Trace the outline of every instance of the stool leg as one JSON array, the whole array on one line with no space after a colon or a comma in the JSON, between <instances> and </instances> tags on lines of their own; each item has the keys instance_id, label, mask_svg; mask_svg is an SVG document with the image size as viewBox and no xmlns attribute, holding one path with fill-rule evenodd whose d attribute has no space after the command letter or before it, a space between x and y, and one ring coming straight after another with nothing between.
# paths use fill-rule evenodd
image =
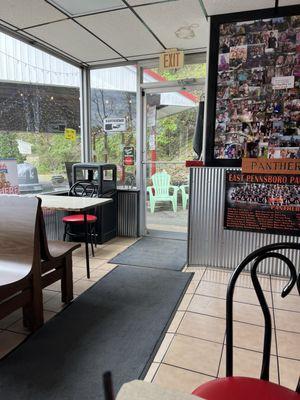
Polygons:
<instances>
[{"instance_id":1,"label":"stool leg","mask_svg":"<svg viewBox=\"0 0 300 400\"><path fill-rule=\"evenodd\" d=\"M96 249L97 247L97 236L95 227L95 223L93 226L94 243Z\"/></svg>"},{"instance_id":2,"label":"stool leg","mask_svg":"<svg viewBox=\"0 0 300 400\"><path fill-rule=\"evenodd\" d=\"M85 248L86 258L87 276L88 280L90 277L90 270L89 257L88 240L88 227L87 218L87 214L88 213L84 212L84 220L85 238Z\"/></svg>"},{"instance_id":3,"label":"stool leg","mask_svg":"<svg viewBox=\"0 0 300 400\"><path fill-rule=\"evenodd\" d=\"M66 239L67 233L67 223L65 223L64 232L63 237L63 241L67 240Z\"/></svg>"},{"instance_id":4,"label":"stool leg","mask_svg":"<svg viewBox=\"0 0 300 400\"><path fill-rule=\"evenodd\" d=\"M89 232L91 247L92 252L92 256L95 257L94 251L93 238L91 225L89 225Z\"/></svg>"}]
</instances>

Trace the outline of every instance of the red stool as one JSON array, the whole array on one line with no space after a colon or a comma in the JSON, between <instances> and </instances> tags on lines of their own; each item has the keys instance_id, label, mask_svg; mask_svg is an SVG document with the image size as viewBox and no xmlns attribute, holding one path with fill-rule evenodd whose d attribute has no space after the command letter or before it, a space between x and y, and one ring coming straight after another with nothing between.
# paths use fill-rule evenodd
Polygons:
<instances>
[{"instance_id":1,"label":"red stool","mask_svg":"<svg viewBox=\"0 0 300 400\"><path fill-rule=\"evenodd\" d=\"M285 263L290 273L290 280L283 290L281 296L286 297L291 291L296 283L300 296L300 273L297 278L296 268L290 259L280 253L273 252L278 250L289 249L300 250L300 244L296 243L279 243L265 246L253 252L245 258L232 274L227 291L226 302L226 378L222 378L210 381L198 387L192 394L207 400L300 400L300 376L296 391L291 390L274 383L269 382L269 373L271 342L272 326L270 312L257 276L257 268L261 261L270 258L277 258ZM249 264L251 264L251 277L254 288L264 315L265 329L262 366L260 379L233 376L233 297L235 284L238 277L242 271Z\"/></svg>"},{"instance_id":2,"label":"red stool","mask_svg":"<svg viewBox=\"0 0 300 400\"><path fill-rule=\"evenodd\" d=\"M65 241L67 236L72 237L78 237L83 235L76 233L72 232L71 225L85 225L86 223L85 230L88 233L85 235L86 245L88 240L87 235L90 239L91 248L93 257L94 257L94 245L97 246L95 224L97 221L97 216L90 214L86 214L86 221L84 214L74 214L63 217L62 220L65 225L64 233L63 237L63 241ZM96 191L96 187L92 182L78 181L70 188L69 192L69 196L86 197L94 197Z\"/></svg>"}]
</instances>

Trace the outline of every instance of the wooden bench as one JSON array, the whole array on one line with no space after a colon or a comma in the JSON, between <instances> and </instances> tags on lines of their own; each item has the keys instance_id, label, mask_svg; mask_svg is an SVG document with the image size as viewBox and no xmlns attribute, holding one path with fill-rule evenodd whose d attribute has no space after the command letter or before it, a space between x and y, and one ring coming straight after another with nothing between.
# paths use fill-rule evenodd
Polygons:
<instances>
[{"instance_id":1,"label":"wooden bench","mask_svg":"<svg viewBox=\"0 0 300 400\"><path fill-rule=\"evenodd\" d=\"M41 279L40 248L40 231L39 226L40 200L36 198L30 198L8 195L1 195L0 198L0 306L0 320L19 308L23 307L23 324L31 330L35 330L43 324L42 283Z\"/></svg>"}]
</instances>

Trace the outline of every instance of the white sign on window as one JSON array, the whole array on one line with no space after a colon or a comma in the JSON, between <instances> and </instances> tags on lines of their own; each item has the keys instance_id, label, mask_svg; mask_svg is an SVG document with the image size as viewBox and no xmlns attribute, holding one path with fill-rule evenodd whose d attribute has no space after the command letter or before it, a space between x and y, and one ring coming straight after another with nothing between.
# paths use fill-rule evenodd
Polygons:
<instances>
[{"instance_id":1,"label":"white sign on window","mask_svg":"<svg viewBox=\"0 0 300 400\"><path fill-rule=\"evenodd\" d=\"M17 140L18 144L19 152L23 155L31 155L32 153L32 144L29 143L25 141L21 140Z\"/></svg>"},{"instance_id":2,"label":"white sign on window","mask_svg":"<svg viewBox=\"0 0 300 400\"><path fill-rule=\"evenodd\" d=\"M156 126L156 106L149 106L147 109L147 127L151 127Z\"/></svg>"},{"instance_id":3,"label":"white sign on window","mask_svg":"<svg viewBox=\"0 0 300 400\"><path fill-rule=\"evenodd\" d=\"M127 129L127 127L126 118L105 118L104 121L104 131L109 132L119 132L126 131Z\"/></svg>"},{"instance_id":4,"label":"white sign on window","mask_svg":"<svg viewBox=\"0 0 300 400\"><path fill-rule=\"evenodd\" d=\"M16 160L12 159L0 159L0 194L19 194L18 178L17 169L17 164Z\"/></svg>"}]
</instances>

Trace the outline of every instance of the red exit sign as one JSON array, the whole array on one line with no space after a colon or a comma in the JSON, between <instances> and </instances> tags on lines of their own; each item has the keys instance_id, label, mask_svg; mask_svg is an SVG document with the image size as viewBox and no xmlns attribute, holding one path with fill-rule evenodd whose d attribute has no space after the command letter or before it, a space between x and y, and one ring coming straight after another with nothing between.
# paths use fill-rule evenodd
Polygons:
<instances>
[{"instance_id":1,"label":"red exit sign","mask_svg":"<svg viewBox=\"0 0 300 400\"><path fill-rule=\"evenodd\" d=\"M184 65L184 55L183 51L179 51L176 49L170 49L160 55L160 70L165 70L182 68Z\"/></svg>"}]
</instances>

